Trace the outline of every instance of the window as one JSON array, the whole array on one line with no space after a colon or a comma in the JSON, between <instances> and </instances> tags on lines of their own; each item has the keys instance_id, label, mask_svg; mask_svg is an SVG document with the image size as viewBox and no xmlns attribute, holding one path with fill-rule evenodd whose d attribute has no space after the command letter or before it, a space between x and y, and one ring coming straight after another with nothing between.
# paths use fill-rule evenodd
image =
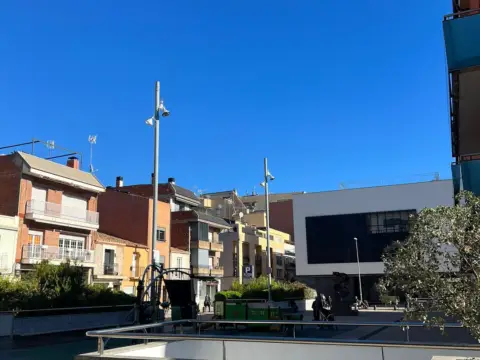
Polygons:
<instances>
[{"instance_id":1,"label":"window","mask_svg":"<svg viewBox=\"0 0 480 360\"><path fill-rule=\"evenodd\" d=\"M209 235L208 232L208 224L204 223L198 223L198 228L199 232L198 237L199 235L199 240L207 240Z\"/></svg>"},{"instance_id":2,"label":"window","mask_svg":"<svg viewBox=\"0 0 480 360\"><path fill-rule=\"evenodd\" d=\"M166 241L166 229L164 228L157 228L156 240L159 241Z\"/></svg>"},{"instance_id":3,"label":"window","mask_svg":"<svg viewBox=\"0 0 480 360\"><path fill-rule=\"evenodd\" d=\"M408 224L410 215L417 213L413 210L407 210L405 211L398 211L378 213L372 213L368 215L368 224L370 233L374 234L387 233L397 233L408 232Z\"/></svg>"},{"instance_id":4,"label":"window","mask_svg":"<svg viewBox=\"0 0 480 360\"><path fill-rule=\"evenodd\" d=\"M209 242L212 242L213 240L213 232L209 231L208 234L208 238Z\"/></svg>"},{"instance_id":5,"label":"window","mask_svg":"<svg viewBox=\"0 0 480 360\"><path fill-rule=\"evenodd\" d=\"M283 266L283 259L281 255L279 257L277 254L276 259L276 264L279 266Z\"/></svg>"},{"instance_id":6,"label":"window","mask_svg":"<svg viewBox=\"0 0 480 360\"><path fill-rule=\"evenodd\" d=\"M276 271L276 275L277 279L279 279L283 278L282 270L281 269L277 269Z\"/></svg>"},{"instance_id":7,"label":"window","mask_svg":"<svg viewBox=\"0 0 480 360\"><path fill-rule=\"evenodd\" d=\"M85 238L81 237L74 236L62 234L60 234L59 243L59 253L63 259L73 259L86 260L84 259L88 254L84 253L85 245Z\"/></svg>"},{"instance_id":8,"label":"window","mask_svg":"<svg viewBox=\"0 0 480 360\"><path fill-rule=\"evenodd\" d=\"M176 268L181 270L182 268L182 257L177 257L176 260ZM176 274L177 276L175 277L183 279L183 274L181 272L177 272Z\"/></svg>"}]
</instances>

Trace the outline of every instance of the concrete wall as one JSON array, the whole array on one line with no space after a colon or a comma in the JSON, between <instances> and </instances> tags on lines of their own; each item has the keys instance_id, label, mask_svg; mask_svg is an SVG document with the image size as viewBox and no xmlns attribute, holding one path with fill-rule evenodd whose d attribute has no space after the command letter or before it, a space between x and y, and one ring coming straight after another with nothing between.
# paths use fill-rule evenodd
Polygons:
<instances>
[{"instance_id":1,"label":"concrete wall","mask_svg":"<svg viewBox=\"0 0 480 360\"><path fill-rule=\"evenodd\" d=\"M367 188L352 189L294 195L293 200L295 234L296 256L296 269L297 275L330 275L335 271L351 274L358 272L356 263L309 264L307 258L307 251L305 218L311 216L350 214L415 209L419 211L425 208L435 207L440 205L453 206L453 185L451 180L436 181ZM362 274L378 274L383 273L383 262L370 262L362 264Z\"/></svg>"},{"instance_id":2,"label":"concrete wall","mask_svg":"<svg viewBox=\"0 0 480 360\"><path fill-rule=\"evenodd\" d=\"M8 312L0 313L0 336L25 336L45 334L81 330L86 330L98 328L125 326L129 325L133 323L133 317L132 308L126 307L125 310L112 312L103 312L76 314L68 314L30 317L16 317L11 313Z\"/></svg>"},{"instance_id":3,"label":"concrete wall","mask_svg":"<svg viewBox=\"0 0 480 360\"><path fill-rule=\"evenodd\" d=\"M138 345L110 351L106 353L104 358L111 359L119 358L146 359L174 358L191 359L228 360L257 360L327 359L358 360L402 360L406 359L425 360L431 360L433 356L453 356L457 358L463 356L480 356L480 350L456 349L449 349L445 347L432 347L392 345L384 345L345 343L297 343L253 341L237 341L186 340L166 343L153 343L146 345ZM92 359L98 356L89 356L80 357L80 359Z\"/></svg>"}]
</instances>

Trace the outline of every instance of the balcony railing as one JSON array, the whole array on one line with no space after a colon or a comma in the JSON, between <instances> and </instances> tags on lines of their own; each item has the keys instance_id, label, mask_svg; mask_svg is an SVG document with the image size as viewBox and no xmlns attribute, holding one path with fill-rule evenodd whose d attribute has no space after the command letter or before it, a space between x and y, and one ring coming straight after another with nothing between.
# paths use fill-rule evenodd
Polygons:
<instances>
[{"instance_id":1,"label":"balcony railing","mask_svg":"<svg viewBox=\"0 0 480 360\"><path fill-rule=\"evenodd\" d=\"M208 241L198 240L194 240L196 241L191 241L191 245L190 243L191 248L203 249L208 250L210 249L210 244Z\"/></svg>"},{"instance_id":2,"label":"balcony railing","mask_svg":"<svg viewBox=\"0 0 480 360\"><path fill-rule=\"evenodd\" d=\"M35 260L42 261L40 260L57 261L66 261L68 260L73 262L92 263L94 262L94 250L79 249L67 248L54 246L40 245L24 245L23 248L22 259L27 260Z\"/></svg>"},{"instance_id":3,"label":"balcony railing","mask_svg":"<svg viewBox=\"0 0 480 360\"><path fill-rule=\"evenodd\" d=\"M36 200L28 200L26 206L26 215L36 215L47 216L65 220L85 222L86 223L94 225L99 225L99 216L98 212L90 211L85 209L66 206L59 204L48 202Z\"/></svg>"},{"instance_id":4,"label":"balcony railing","mask_svg":"<svg viewBox=\"0 0 480 360\"><path fill-rule=\"evenodd\" d=\"M214 251L218 251L223 252L223 243L219 241L213 240L214 241L210 242L210 250Z\"/></svg>"},{"instance_id":5,"label":"balcony railing","mask_svg":"<svg viewBox=\"0 0 480 360\"><path fill-rule=\"evenodd\" d=\"M111 264L104 264L103 267L103 275L118 275L118 264L114 263L109 263Z\"/></svg>"}]
</instances>

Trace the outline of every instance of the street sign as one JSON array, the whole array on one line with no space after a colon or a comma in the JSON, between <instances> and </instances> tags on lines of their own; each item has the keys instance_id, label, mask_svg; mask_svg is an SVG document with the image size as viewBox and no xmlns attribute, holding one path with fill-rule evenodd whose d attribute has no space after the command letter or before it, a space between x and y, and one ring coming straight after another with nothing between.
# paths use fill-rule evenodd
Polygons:
<instances>
[{"instance_id":1,"label":"street sign","mask_svg":"<svg viewBox=\"0 0 480 360\"><path fill-rule=\"evenodd\" d=\"M253 278L254 269L253 265L244 265L243 268L243 277L246 278Z\"/></svg>"}]
</instances>

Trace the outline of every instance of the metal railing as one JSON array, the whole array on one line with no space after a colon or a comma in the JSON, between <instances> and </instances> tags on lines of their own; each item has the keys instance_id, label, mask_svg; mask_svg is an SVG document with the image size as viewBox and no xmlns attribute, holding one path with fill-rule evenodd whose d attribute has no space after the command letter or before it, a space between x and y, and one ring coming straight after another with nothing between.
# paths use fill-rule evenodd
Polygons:
<instances>
[{"instance_id":1,"label":"metal railing","mask_svg":"<svg viewBox=\"0 0 480 360\"><path fill-rule=\"evenodd\" d=\"M103 268L103 274L106 275L118 275L118 264L116 263L104 263Z\"/></svg>"},{"instance_id":2,"label":"metal railing","mask_svg":"<svg viewBox=\"0 0 480 360\"><path fill-rule=\"evenodd\" d=\"M462 11L450 14L444 16L444 21L454 20L454 19L467 17L475 15L480 14L480 9L470 9L468 10Z\"/></svg>"},{"instance_id":3,"label":"metal railing","mask_svg":"<svg viewBox=\"0 0 480 360\"><path fill-rule=\"evenodd\" d=\"M67 248L54 246L44 245L36 245L30 244L28 245L24 245L22 251L22 259L29 260L50 260L66 261L64 260L77 261L87 263L94 263L94 250Z\"/></svg>"},{"instance_id":4,"label":"metal railing","mask_svg":"<svg viewBox=\"0 0 480 360\"><path fill-rule=\"evenodd\" d=\"M48 202L36 200L28 200L26 206L26 215L40 215L54 217L60 219L85 222L90 224L97 225L99 224L99 213L85 209L66 206L59 204Z\"/></svg>"},{"instance_id":5,"label":"metal railing","mask_svg":"<svg viewBox=\"0 0 480 360\"><path fill-rule=\"evenodd\" d=\"M400 328L405 331L405 342L410 343L409 328L426 328L425 324L417 322L355 322L333 321L275 321L231 320L207 320L193 319L191 320L184 320L168 321L152 324L131 326L120 328L101 330L88 331L85 336L97 338L97 350L100 356L104 354L105 339L131 339L144 340L145 344L150 340L218 340L241 341L258 341L275 343L282 342L288 343L295 342L323 343L327 342L331 344L361 343L374 344L389 344L389 342L383 341L334 339L333 341L328 338L300 338L296 336L296 331L299 326L328 326L332 327L345 326L361 326L383 328L393 327ZM291 336L281 336L277 337L267 336L252 336L220 335L216 334L212 335L201 333L202 327L197 325L275 325L291 328ZM180 334L154 333L148 333L148 329L163 328L167 326L180 327ZM448 323L437 327L446 329L457 328L463 328L462 324L454 323ZM184 326L194 326L195 333L189 334L184 334ZM478 348L478 345L470 345L462 344L462 346L474 348ZM457 346L460 344L441 344L445 347L452 346ZM143 331L143 333L135 333L135 331ZM390 342L398 345L398 342Z\"/></svg>"}]
</instances>

